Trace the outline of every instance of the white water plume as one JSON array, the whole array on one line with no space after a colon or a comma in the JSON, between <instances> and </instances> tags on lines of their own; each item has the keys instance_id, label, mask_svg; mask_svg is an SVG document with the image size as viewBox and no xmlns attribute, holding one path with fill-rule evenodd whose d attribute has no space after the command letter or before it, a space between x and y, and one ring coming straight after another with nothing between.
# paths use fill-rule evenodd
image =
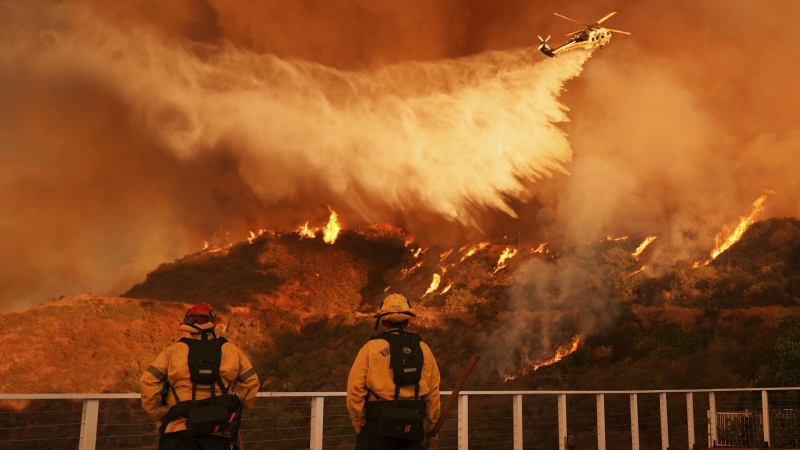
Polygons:
<instances>
[{"instance_id":1,"label":"white water plume","mask_svg":"<svg viewBox=\"0 0 800 450\"><path fill-rule=\"evenodd\" d=\"M265 204L299 196L319 187L329 196L349 206L365 220L384 220L395 211L422 210L465 224L473 223L470 208L494 208L515 216L506 199L526 197L523 181L539 179L560 170L572 158L569 142L556 124L567 120L565 107L557 100L564 82L579 74L590 53L573 52L556 59L544 59L532 49L485 53L469 58L431 62L408 62L372 71L348 72L305 61L289 61L232 48L202 47L166 40L150 29L112 27L83 10L70 9L63 15L69 20L46 32L46 50L42 51L40 40L32 64L36 69L65 71L111 87L130 105L134 131L159 147L167 148L184 160L204 152L225 149L238 155L241 175ZM17 52L31 49L21 44Z\"/></svg>"}]
</instances>

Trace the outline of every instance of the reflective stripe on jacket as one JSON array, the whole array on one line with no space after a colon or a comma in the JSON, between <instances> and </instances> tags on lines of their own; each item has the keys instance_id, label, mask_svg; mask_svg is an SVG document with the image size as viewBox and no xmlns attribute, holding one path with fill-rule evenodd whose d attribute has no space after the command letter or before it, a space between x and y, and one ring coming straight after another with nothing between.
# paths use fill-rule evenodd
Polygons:
<instances>
[{"instance_id":1,"label":"reflective stripe on jacket","mask_svg":"<svg viewBox=\"0 0 800 450\"><path fill-rule=\"evenodd\" d=\"M395 389L394 376L390 365L389 342L383 339L374 339L365 344L359 352L349 374L346 404L352 421L355 426L362 426L366 423L365 410L365 401L368 389L382 400L394 400ZM424 341L420 345L423 353L424 361L420 383L419 396L425 399L426 411L425 430L430 431L438 418L440 413L440 396L439 392L440 378L439 370L432 352ZM409 400L414 400L414 385L400 387L400 399ZM375 400L371 395L370 400Z\"/></svg>"},{"instance_id":2,"label":"reflective stripe on jacket","mask_svg":"<svg viewBox=\"0 0 800 450\"><path fill-rule=\"evenodd\" d=\"M188 362L189 347L185 344L178 342L166 348L146 370L140 379L142 407L157 423L163 418L169 409L177 403L172 392L168 393L166 405L161 405L161 390L167 377L181 401L192 400L192 387ZM230 343L226 343L221 347L222 355L220 369L220 374L225 386L235 386L229 393L235 393L241 400L247 391L243 409L248 410L254 406L260 384L254 369L248 359L238 347ZM166 433L186 430L184 417L168 423ZM196 399L201 400L210 397L210 387L198 384ZM220 388L214 385L216 395L220 395ZM191 338L199 338L198 334Z\"/></svg>"}]
</instances>

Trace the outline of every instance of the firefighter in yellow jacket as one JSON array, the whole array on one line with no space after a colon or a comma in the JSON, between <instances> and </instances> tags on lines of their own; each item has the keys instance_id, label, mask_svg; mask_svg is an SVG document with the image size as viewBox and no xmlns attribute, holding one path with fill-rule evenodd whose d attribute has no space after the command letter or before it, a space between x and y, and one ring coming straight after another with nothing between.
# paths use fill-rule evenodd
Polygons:
<instances>
[{"instance_id":1,"label":"firefighter in yellow jacket","mask_svg":"<svg viewBox=\"0 0 800 450\"><path fill-rule=\"evenodd\" d=\"M383 301L376 315L376 330L380 321L386 331L375 336L361 348L349 373L346 404L357 435L356 450L419 450L425 438L424 434L431 430L440 414L439 371L433 354L428 346L418 336L405 330L409 320L417 315L408 300L400 294L390 294ZM437 437L430 437L428 443L434 443Z\"/></svg>"},{"instance_id":2,"label":"firefighter in yellow jacket","mask_svg":"<svg viewBox=\"0 0 800 450\"><path fill-rule=\"evenodd\" d=\"M197 435L195 425L191 425L193 433L187 431L187 418L189 406L202 406L202 402L193 405L192 400L209 402L213 392L217 400L230 400L237 403L242 402L240 410L249 410L254 406L259 386L258 378L249 360L238 347L215 335L215 326L220 322L220 318L211 306L205 303L198 303L188 310L179 329L190 336L166 348L146 370L140 379L142 407L154 420L160 423L160 435L159 450L181 450L185 449L214 450L230 450L232 437L236 444L237 436L231 437L224 427L214 426L210 433ZM199 359L200 364L211 364L199 369L190 369L190 358L192 349L201 340L217 348L218 357L204 357ZM213 376L212 384L198 384L191 381L200 377L197 373ZM193 363L194 368L199 363ZM196 352L194 358L198 360ZM235 410L236 404L231 407Z\"/></svg>"}]
</instances>

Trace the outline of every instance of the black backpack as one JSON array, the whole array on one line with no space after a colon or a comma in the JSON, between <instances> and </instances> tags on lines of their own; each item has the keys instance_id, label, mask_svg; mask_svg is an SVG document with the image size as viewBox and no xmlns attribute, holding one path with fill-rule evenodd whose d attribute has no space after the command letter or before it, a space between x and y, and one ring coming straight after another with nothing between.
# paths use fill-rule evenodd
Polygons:
<instances>
[{"instance_id":1,"label":"black backpack","mask_svg":"<svg viewBox=\"0 0 800 450\"><path fill-rule=\"evenodd\" d=\"M383 339L389 342L390 366L393 371L393 378L395 386L395 397L393 401L367 403L373 408L377 408L378 434L383 437L403 438L415 441L424 438L424 428L423 419L425 415L424 401L419 399L420 383L424 358L420 344L422 340L419 335L400 329L398 333L384 332L374 336L370 339ZM399 399L400 388L407 385L415 385L415 397L413 401L403 401Z\"/></svg>"},{"instance_id":2,"label":"black backpack","mask_svg":"<svg viewBox=\"0 0 800 450\"><path fill-rule=\"evenodd\" d=\"M418 391L421 377L424 358L420 344L422 340L419 335L400 329L398 333L388 332L384 332L374 336L369 340L379 339L383 339L389 342L390 348L390 367L392 368L394 381L396 388L395 398L398 397L400 386L415 385Z\"/></svg>"},{"instance_id":3,"label":"black backpack","mask_svg":"<svg viewBox=\"0 0 800 450\"><path fill-rule=\"evenodd\" d=\"M208 333L203 333L201 339L182 338L180 342L185 344L189 347L188 362L192 387L192 401L181 401L173 388L172 393L178 403L170 410L165 418L164 423L179 417L185 417L188 432L193 436L226 431L229 427L229 419L239 406L240 401L236 395L228 392L230 386L226 387L219 373L222 355L222 346L228 341L224 338L208 339ZM199 385L209 386L211 397L200 401L196 400L196 392ZM215 385L219 386L222 395L217 396Z\"/></svg>"}]
</instances>

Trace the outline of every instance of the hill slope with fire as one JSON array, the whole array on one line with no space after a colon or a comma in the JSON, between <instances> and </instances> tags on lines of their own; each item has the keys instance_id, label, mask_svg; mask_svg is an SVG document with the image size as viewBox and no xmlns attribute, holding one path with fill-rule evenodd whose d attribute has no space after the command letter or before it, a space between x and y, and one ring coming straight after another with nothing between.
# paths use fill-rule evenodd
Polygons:
<instances>
[{"instance_id":1,"label":"hill slope with fire","mask_svg":"<svg viewBox=\"0 0 800 450\"><path fill-rule=\"evenodd\" d=\"M755 222L739 241L707 266L684 261L656 276L639 269L658 240L651 237L608 238L580 248L550 249L547 244L477 244L456 249L417 246L408 236L387 226L344 231L331 243L294 233L264 233L221 249L211 248L159 267L120 298L88 296L68 297L23 311L5 314L0 324L0 338L16 351L0 368L0 392L136 391L138 377L160 349L176 339L177 323L190 302L207 301L217 305L223 314L225 335L246 349L267 390L341 390L356 350L372 333L371 313L385 292L402 292L414 301L421 315L414 326L437 354L445 385L452 385L461 365L474 350L487 357L470 384L474 388L661 388L741 386L764 381L778 355L773 347L781 329L775 324L798 319L788 309L800 300L800 221L790 218ZM552 282L567 269L581 281L567 289ZM552 297L558 301L520 302L526 296Z\"/></svg>"}]
</instances>

